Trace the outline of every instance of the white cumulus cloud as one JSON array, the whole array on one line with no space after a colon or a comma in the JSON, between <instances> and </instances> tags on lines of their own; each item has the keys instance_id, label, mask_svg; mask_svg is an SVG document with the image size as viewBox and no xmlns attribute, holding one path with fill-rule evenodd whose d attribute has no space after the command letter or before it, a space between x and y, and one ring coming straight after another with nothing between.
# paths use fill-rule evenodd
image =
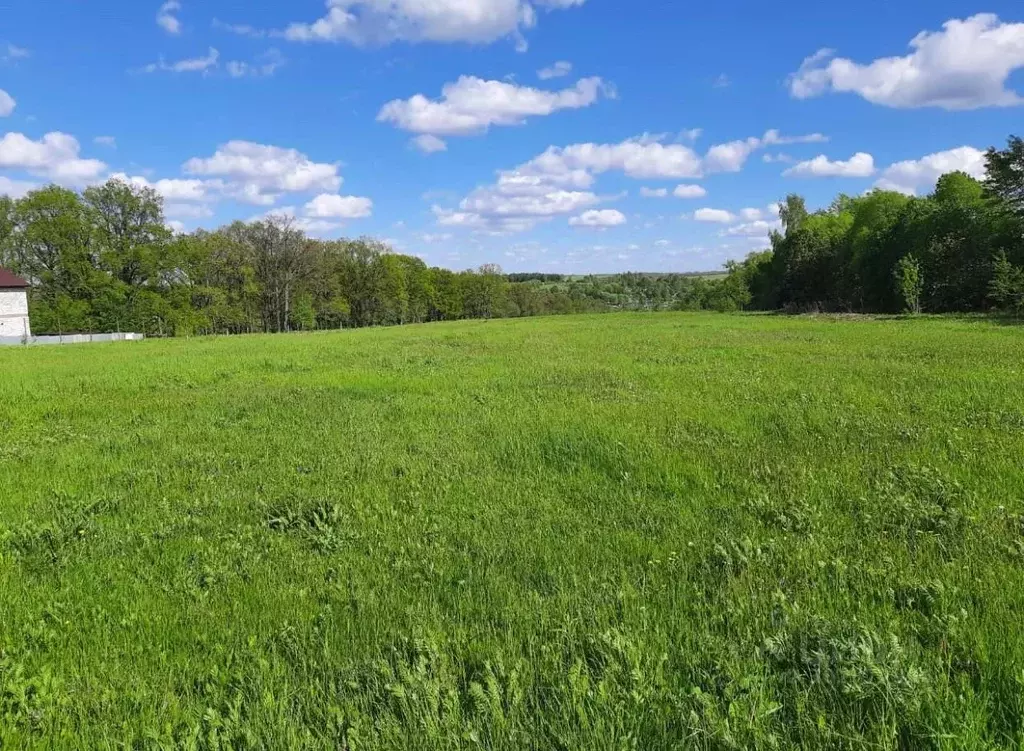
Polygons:
<instances>
[{"instance_id":1,"label":"white cumulus cloud","mask_svg":"<svg viewBox=\"0 0 1024 751\"><path fill-rule=\"evenodd\" d=\"M153 189L169 202L200 202L213 200L218 184L196 179L162 179L152 182L143 176L129 176L124 173L111 174L109 179L119 180L139 188L146 188Z\"/></svg>"},{"instance_id":2,"label":"white cumulus cloud","mask_svg":"<svg viewBox=\"0 0 1024 751\"><path fill-rule=\"evenodd\" d=\"M760 149L771 146L828 142L828 137L820 133L795 136L785 136L775 129L770 129L761 137L750 137L713 146L704 157L704 171L708 173L731 173L740 171L752 153Z\"/></svg>"},{"instance_id":3,"label":"white cumulus cloud","mask_svg":"<svg viewBox=\"0 0 1024 751\"><path fill-rule=\"evenodd\" d=\"M538 10L564 9L583 4L584 0L327 0L327 14L311 23L298 22L290 25L281 33L289 40L301 42L345 42L357 45L382 45L397 41L418 42L454 42L487 43L506 37L516 38L520 51L527 47L521 33L537 24Z\"/></svg>"},{"instance_id":4,"label":"white cumulus cloud","mask_svg":"<svg viewBox=\"0 0 1024 751\"><path fill-rule=\"evenodd\" d=\"M0 196L8 196L15 199L21 198L29 192L40 187L37 183L26 181L16 180L0 175Z\"/></svg>"},{"instance_id":5,"label":"white cumulus cloud","mask_svg":"<svg viewBox=\"0 0 1024 751\"><path fill-rule=\"evenodd\" d=\"M825 135L818 133L796 136L784 136L777 130L768 130L762 137L752 137L716 145L709 149L704 159L705 171L709 173L714 172L731 173L740 171L751 154L755 151L769 146L814 143L821 143L829 140Z\"/></svg>"},{"instance_id":6,"label":"white cumulus cloud","mask_svg":"<svg viewBox=\"0 0 1024 751\"><path fill-rule=\"evenodd\" d=\"M447 151L447 145L443 139L431 134L422 134L412 139L412 143L421 153L430 154L445 151Z\"/></svg>"},{"instance_id":7,"label":"white cumulus cloud","mask_svg":"<svg viewBox=\"0 0 1024 751\"><path fill-rule=\"evenodd\" d=\"M874 174L875 168L873 155L859 151L849 159L844 161L840 160L836 161L829 160L825 155L820 155L811 160L799 162L783 172L783 176L796 177L840 177L859 178L868 177Z\"/></svg>"},{"instance_id":8,"label":"white cumulus cloud","mask_svg":"<svg viewBox=\"0 0 1024 751\"><path fill-rule=\"evenodd\" d=\"M570 217L569 222L570 226L595 228L604 228L624 225L627 221L626 217L621 211L610 209L602 210L589 210L584 212L578 216Z\"/></svg>"},{"instance_id":9,"label":"white cumulus cloud","mask_svg":"<svg viewBox=\"0 0 1024 751\"><path fill-rule=\"evenodd\" d=\"M930 191L941 176L950 172L961 171L979 179L985 177L985 152L972 147L964 146L958 148L931 154L918 159L898 162L885 169L875 186L880 189L897 191L909 195Z\"/></svg>"},{"instance_id":10,"label":"white cumulus cloud","mask_svg":"<svg viewBox=\"0 0 1024 751\"><path fill-rule=\"evenodd\" d=\"M820 133L815 133L797 136L784 136L776 129L770 129L760 138L762 146L803 144L824 143L829 141L828 137Z\"/></svg>"},{"instance_id":11,"label":"white cumulus cloud","mask_svg":"<svg viewBox=\"0 0 1024 751\"><path fill-rule=\"evenodd\" d=\"M938 107L948 110L967 110L985 107L1020 105L1024 99L1007 85L1011 75L1024 67L1024 23L1004 23L993 13L981 13L965 19L952 19L943 24L942 31L922 31L910 41L911 53L903 56L885 57L863 64L835 56L834 50L824 49L806 59L788 81L792 95L800 99L818 96L827 92L845 92L854 93L873 103L896 108Z\"/></svg>"},{"instance_id":12,"label":"white cumulus cloud","mask_svg":"<svg viewBox=\"0 0 1024 751\"><path fill-rule=\"evenodd\" d=\"M186 174L223 179L225 193L239 200L258 205L271 205L283 194L313 191L336 192L342 184L337 163L315 163L298 150L238 140L222 145L210 158L193 158L187 161L183 168Z\"/></svg>"},{"instance_id":13,"label":"white cumulus cloud","mask_svg":"<svg viewBox=\"0 0 1024 751\"><path fill-rule=\"evenodd\" d=\"M572 63L566 61L559 61L549 66L541 69L537 71L537 76L542 80L547 80L570 75L573 69Z\"/></svg>"},{"instance_id":14,"label":"white cumulus cloud","mask_svg":"<svg viewBox=\"0 0 1024 751\"><path fill-rule=\"evenodd\" d=\"M764 208L750 207L741 209L738 213L738 219L742 221L751 223L767 219L776 219L779 217L780 207L778 203L773 203Z\"/></svg>"},{"instance_id":15,"label":"white cumulus cloud","mask_svg":"<svg viewBox=\"0 0 1024 751\"><path fill-rule=\"evenodd\" d=\"M233 78L254 77L270 77L281 67L286 64L286 60L279 50L272 48L258 58L255 62L237 61L230 61L226 63L225 68L229 76Z\"/></svg>"},{"instance_id":16,"label":"white cumulus cloud","mask_svg":"<svg viewBox=\"0 0 1024 751\"><path fill-rule=\"evenodd\" d=\"M653 198L664 198L668 196L669 192L667 188L658 188L654 189L646 187L641 187L639 192L642 197Z\"/></svg>"},{"instance_id":17,"label":"white cumulus cloud","mask_svg":"<svg viewBox=\"0 0 1024 751\"><path fill-rule=\"evenodd\" d=\"M336 236L345 226L344 222L334 219L313 217L299 213L295 206L283 206L256 216L250 217L248 221L260 221L268 219L285 219L291 223L291 227L312 236L325 237Z\"/></svg>"},{"instance_id":18,"label":"white cumulus cloud","mask_svg":"<svg viewBox=\"0 0 1024 751\"><path fill-rule=\"evenodd\" d=\"M706 189L699 185L691 184L680 184L674 189L673 194L675 197L685 199L692 199L705 197L707 193Z\"/></svg>"},{"instance_id":19,"label":"white cumulus cloud","mask_svg":"<svg viewBox=\"0 0 1024 751\"><path fill-rule=\"evenodd\" d=\"M704 160L704 170L714 172L737 172L741 170L752 152L761 147L761 140L755 137L742 140L738 140L712 146L707 153Z\"/></svg>"},{"instance_id":20,"label":"white cumulus cloud","mask_svg":"<svg viewBox=\"0 0 1024 751\"><path fill-rule=\"evenodd\" d=\"M529 163L533 169L552 174L575 170L585 170L598 174L613 170L620 171L631 177L641 179L663 178L667 179L700 177L703 172L702 160L692 149L681 144L666 144L652 137L643 136L614 144L583 143L571 145L563 148L551 147Z\"/></svg>"},{"instance_id":21,"label":"white cumulus cloud","mask_svg":"<svg viewBox=\"0 0 1024 751\"><path fill-rule=\"evenodd\" d=\"M727 224L736 221L736 217L730 212L725 210L709 208L704 208L696 210L693 216L694 220L702 222Z\"/></svg>"},{"instance_id":22,"label":"white cumulus cloud","mask_svg":"<svg viewBox=\"0 0 1024 751\"><path fill-rule=\"evenodd\" d=\"M750 153L768 144L817 142L826 138L819 134L789 137L779 135L778 131L768 131L762 138L755 137L712 146L702 158L691 147L677 143L665 144L661 137L646 135L626 140L617 144L582 143L560 148L552 147L531 162L534 167L550 173L568 169L584 169L598 174L612 170L622 171L628 176L640 179L672 179L699 178L706 174L740 171Z\"/></svg>"},{"instance_id":23,"label":"white cumulus cloud","mask_svg":"<svg viewBox=\"0 0 1024 751\"><path fill-rule=\"evenodd\" d=\"M0 117L8 117L13 113L16 107L16 103L15 99L2 89L0 89Z\"/></svg>"},{"instance_id":24,"label":"white cumulus cloud","mask_svg":"<svg viewBox=\"0 0 1024 751\"><path fill-rule=\"evenodd\" d=\"M756 220L743 223L727 228L722 234L725 236L740 237L765 238L773 231L779 231L781 228L781 222L777 220L772 221L761 219Z\"/></svg>"},{"instance_id":25,"label":"white cumulus cloud","mask_svg":"<svg viewBox=\"0 0 1024 751\"><path fill-rule=\"evenodd\" d=\"M353 196L343 196L335 194L320 194L308 203L304 208L306 216L317 218L352 219L369 217L372 213L373 202L370 198Z\"/></svg>"},{"instance_id":26,"label":"white cumulus cloud","mask_svg":"<svg viewBox=\"0 0 1024 751\"><path fill-rule=\"evenodd\" d=\"M456 208L433 206L436 221L443 226L466 228L495 233L507 233L527 230L558 215L575 215L609 199L591 191L598 175L615 170L635 179L679 179L698 178L725 168L736 169L742 166L742 159L734 157L724 164L722 146L713 146L703 158L692 147L679 143L666 143L663 136L643 135L613 144L579 143L561 147L552 146L531 160L512 169L499 172L495 184L478 187L463 199ZM754 137L742 142L748 153L769 143L796 143L817 142L825 138L819 134L804 136L782 136L776 131L769 131L762 137ZM677 187L679 197L703 197L703 187L688 184ZM640 193L647 197L661 197L660 189L642 188Z\"/></svg>"},{"instance_id":27,"label":"white cumulus cloud","mask_svg":"<svg viewBox=\"0 0 1024 751\"><path fill-rule=\"evenodd\" d=\"M574 214L599 202L601 197L588 190L594 178L584 170L569 170L555 174L539 171L528 164L515 169L500 172L495 184L477 188L460 202L457 209L446 209L435 205L432 210L441 226L468 228L498 234L523 231L556 216Z\"/></svg>"},{"instance_id":28,"label":"white cumulus cloud","mask_svg":"<svg viewBox=\"0 0 1024 751\"><path fill-rule=\"evenodd\" d=\"M203 204L186 203L164 202L164 212L165 216L178 219L205 219L214 216L214 210L207 205Z\"/></svg>"},{"instance_id":29,"label":"white cumulus cloud","mask_svg":"<svg viewBox=\"0 0 1024 751\"><path fill-rule=\"evenodd\" d=\"M156 19L157 24L168 33L174 35L180 34L181 30L181 25L180 21L175 14L181 10L181 3L176 0L168 0L160 6Z\"/></svg>"},{"instance_id":30,"label":"white cumulus cloud","mask_svg":"<svg viewBox=\"0 0 1024 751\"><path fill-rule=\"evenodd\" d=\"M82 185L94 180L107 169L102 161L94 159L84 159L80 157L80 143L72 136L59 132L46 133L40 140L33 140L20 133L9 132L0 141L0 168L22 170L58 183L72 185Z\"/></svg>"},{"instance_id":31,"label":"white cumulus cloud","mask_svg":"<svg viewBox=\"0 0 1024 751\"><path fill-rule=\"evenodd\" d=\"M503 126L522 125L529 116L546 116L563 109L576 109L590 106L598 100L602 93L612 93L599 78L581 79L575 86L558 91L548 91L518 85L504 81L486 80L470 76L462 76L455 82L444 85L441 99L433 100L419 93L406 100L394 100L384 105L377 117L378 121L389 122L402 129L413 132L438 136L462 136L484 132L492 125Z\"/></svg>"}]
</instances>

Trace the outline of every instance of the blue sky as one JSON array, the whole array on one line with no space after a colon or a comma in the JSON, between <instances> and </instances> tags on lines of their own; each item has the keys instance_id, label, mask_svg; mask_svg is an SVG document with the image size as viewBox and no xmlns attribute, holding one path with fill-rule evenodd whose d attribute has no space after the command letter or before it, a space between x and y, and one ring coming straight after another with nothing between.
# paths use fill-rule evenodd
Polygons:
<instances>
[{"instance_id":1,"label":"blue sky","mask_svg":"<svg viewBox=\"0 0 1024 751\"><path fill-rule=\"evenodd\" d=\"M49 181L79 188L118 174L164 193L170 223L185 230L284 211L318 237L374 235L435 265L464 268L495 261L510 271L585 272L710 270L761 246L776 221L773 203L797 191L813 206L826 205L838 191L857 195L876 186L926 194L942 171L961 169L980 175L982 151L1020 130L1024 85L1024 9L1012 2L892 2L692 3L657 0L309 0L277 1L16 0L4 6L0 35L0 191L17 194Z\"/></svg>"}]
</instances>

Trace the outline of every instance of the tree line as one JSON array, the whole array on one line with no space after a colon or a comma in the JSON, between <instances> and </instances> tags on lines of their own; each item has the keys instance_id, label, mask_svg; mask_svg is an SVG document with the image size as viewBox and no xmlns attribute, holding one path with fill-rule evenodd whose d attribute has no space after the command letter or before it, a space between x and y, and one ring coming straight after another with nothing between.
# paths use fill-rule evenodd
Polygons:
<instances>
[{"instance_id":1,"label":"tree line","mask_svg":"<svg viewBox=\"0 0 1024 751\"><path fill-rule=\"evenodd\" d=\"M161 196L151 189L113 180L80 193L56 186L43 187L18 200L0 196L0 264L31 281L30 311L35 334L134 331L156 336L266 332L388 325L430 321L583 312L602 308L595 301L573 290L510 281L496 265L461 272L429 267L419 258L392 252L387 245L371 239L325 241L306 237L286 215L248 223L236 222L217 230L175 234L166 227Z\"/></svg>"},{"instance_id":2,"label":"tree line","mask_svg":"<svg viewBox=\"0 0 1024 751\"><path fill-rule=\"evenodd\" d=\"M729 280L737 307L762 310L863 312L867 313L999 311L1018 315L1024 313L1024 140L1011 136L1005 149L991 148L986 155L986 176L981 181L959 171L941 176L933 192L919 198L879 189L858 197L840 195L827 208L811 213L800 196L790 194L780 208L782 230L771 233L771 248L729 265Z\"/></svg>"},{"instance_id":3,"label":"tree line","mask_svg":"<svg viewBox=\"0 0 1024 751\"><path fill-rule=\"evenodd\" d=\"M19 200L0 195L0 265L30 280L30 311L34 334L134 331L153 336L254 333L390 325L471 318L514 317L617 310L730 309L737 307L720 282L683 274L624 274L578 277L543 273L504 274L496 264L459 272L427 266L420 258L393 252L386 244L372 239L322 240L306 237L289 216L274 216L258 221L233 223L216 230L176 234L166 227L161 196L150 188L114 180L79 192L52 185L29 193Z\"/></svg>"}]
</instances>

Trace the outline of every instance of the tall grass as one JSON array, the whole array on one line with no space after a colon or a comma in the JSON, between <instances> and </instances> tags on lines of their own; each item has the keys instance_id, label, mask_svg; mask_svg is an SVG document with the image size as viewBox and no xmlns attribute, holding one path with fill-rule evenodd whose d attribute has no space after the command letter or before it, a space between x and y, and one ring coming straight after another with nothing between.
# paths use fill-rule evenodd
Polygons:
<instances>
[{"instance_id":1,"label":"tall grass","mask_svg":"<svg viewBox=\"0 0 1024 751\"><path fill-rule=\"evenodd\" d=\"M0 745L4 748L642 749L723 748L1019 748L1024 742L1024 338L1020 328L947 320L873 321L664 314L474 322L314 335L185 340L0 351Z\"/></svg>"}]
</instances>

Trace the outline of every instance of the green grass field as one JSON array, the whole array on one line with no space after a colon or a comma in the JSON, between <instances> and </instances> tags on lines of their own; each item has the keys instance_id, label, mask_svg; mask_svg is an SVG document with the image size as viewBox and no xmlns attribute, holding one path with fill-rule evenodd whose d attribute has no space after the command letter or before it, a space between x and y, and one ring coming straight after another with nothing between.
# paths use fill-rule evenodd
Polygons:
<instances>
[{"instance_id":1,"label":"green grass field","mask_svg":"<svg viewBox=\"0 0 1024 751\"><path fill-rule=\"evenodd\" d=\"M638 749L727 748L1021 748L1024 728L1024 329L982 321L830 319L672 314L599 316L456 323L307 335L218 338L0 351L0 748Z\"/></svg>"}]
</instances>

